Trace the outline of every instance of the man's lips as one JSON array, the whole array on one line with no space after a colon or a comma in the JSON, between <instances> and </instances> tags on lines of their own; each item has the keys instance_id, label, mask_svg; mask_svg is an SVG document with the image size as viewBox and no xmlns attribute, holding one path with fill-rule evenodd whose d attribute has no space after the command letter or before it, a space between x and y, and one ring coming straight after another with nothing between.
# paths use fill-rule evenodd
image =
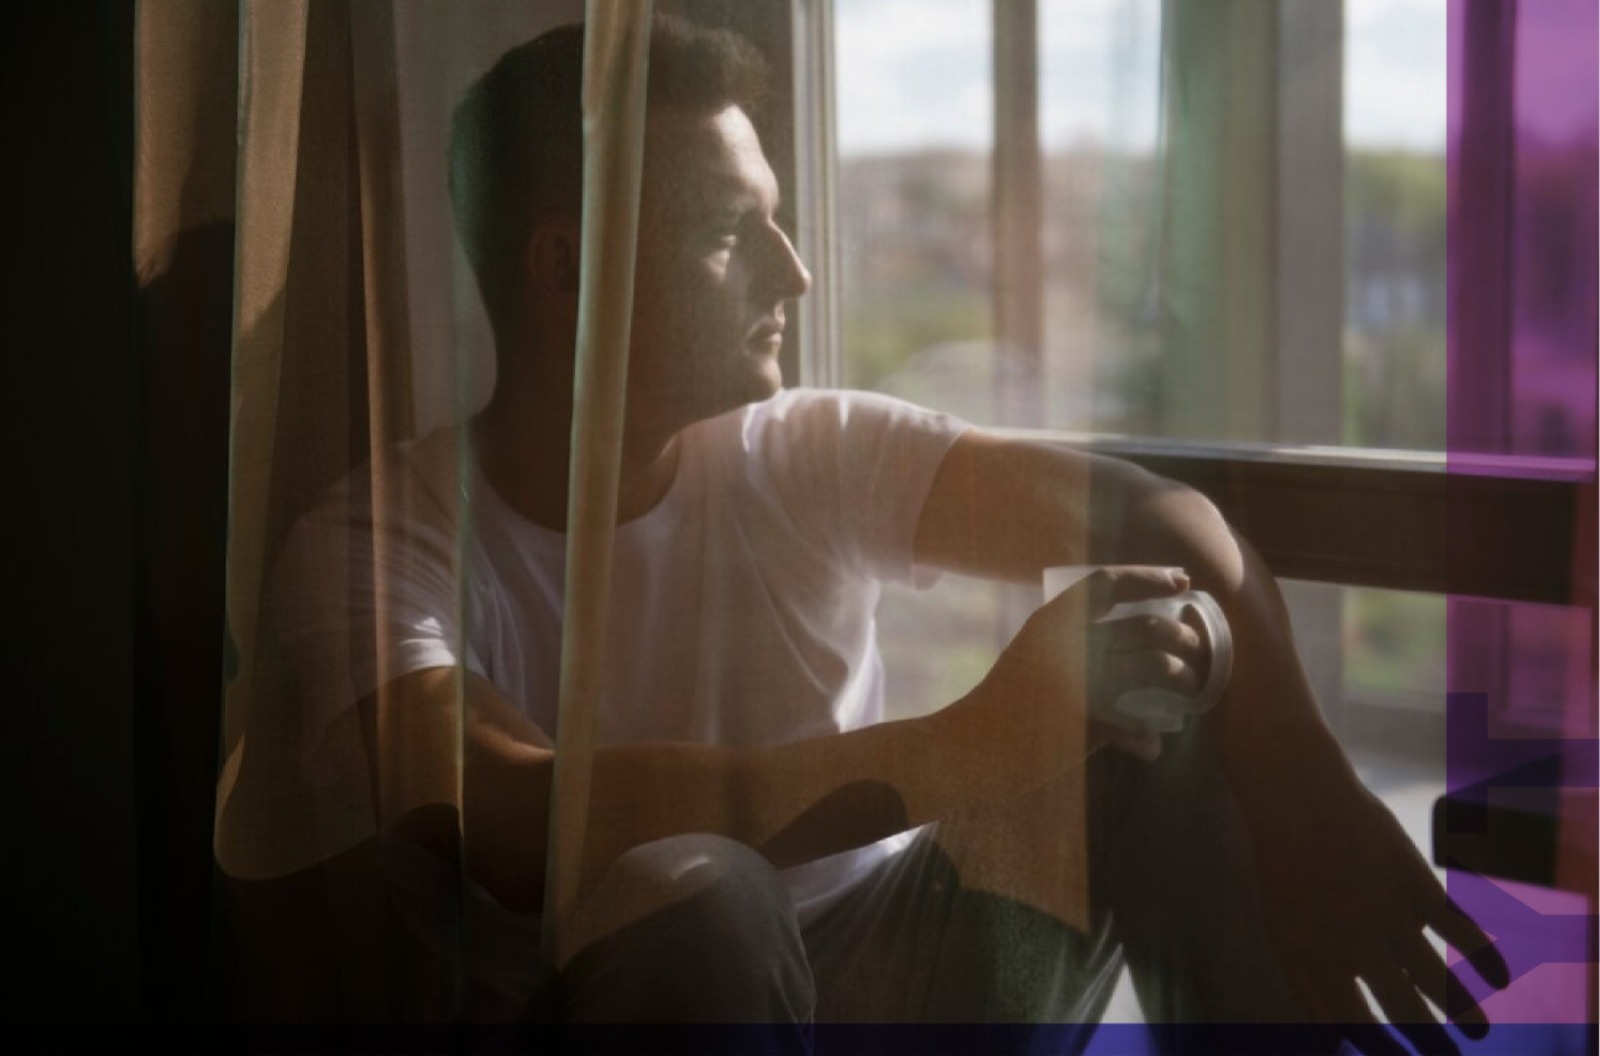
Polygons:
<instances>
[{"instance_id":1,"label":"man's lips","mask_svg":"<svg viewBox=\"0 0 1600 1056\"><path fill-rule=\"evenodd\" d=\"M754 345L781 342L784 329L784 321L767 319L759 323L750 330L746 340L747 344Z\"/></svg>"}]
</instances>

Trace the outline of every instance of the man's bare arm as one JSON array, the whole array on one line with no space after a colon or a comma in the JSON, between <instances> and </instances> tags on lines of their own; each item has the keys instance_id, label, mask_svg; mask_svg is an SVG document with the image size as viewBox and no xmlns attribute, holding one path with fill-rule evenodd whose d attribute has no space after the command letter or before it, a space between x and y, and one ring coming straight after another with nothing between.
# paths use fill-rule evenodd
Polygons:
<instances>
[{"instance_id":1,"label":"man's bare arm","mask_svg":"<svg viewBox=\"0 0 1600 1056\"><path fill-rule=\"evenodd\" d=\"M1367 793L1325 723L1297 656L1286 606L1269 569L1201 494L1127 464L1058 447L969 432L956 442L936 478L919 525L915 552L920 563L998 578L1037 582L1042 569L1053 565L1133 562L1181 566L1222 604L1234 641L1234 665L1230 684L1216 710L1204 717L1252 831L1262 883L1263 908L1292 982L1311 1013L1331 1022L1360 1023L1371 1019L1355 981L1365 981L1393 1023L1428 1021L1420 994L1464 1024L1481 1029L1483 1018L1420 934L1428 927L1468 954L1487 980L1503 985L1505 966L1481 930L1450 906L1444 891L1389 811ZM1433 1048L1439 1038L1426 1023L1413 1040Z\"/></svg>"},{"instance_id":2,"label":"man's bare arm","mask_svg":"<svg viewBox=\"0 0 1600 1056\"><path fill-rule=\"evenodd\" d=\"M1295 654L1288 614L1270 571L1203 495L1130 464L1053 445L969 431L956 442L939 470L920 520L914 549L919 563L991 578L1037 583L1044 567L1079 564L1173 565L1186 569L1196 588L1213 593L1225 611L1235 640L1235 673L1227 707L1219 708L1212 721L1234 780L1247 783L1295 746L1294 767L1304 767L1308 748L1320 765L1348 770L1324 723Z\"/></svg>"},{"instance_id":3,"label":"man's bare arm","mask_svg":"<svg viewBox=\"0 0 1600 1056\"><path fill-rule=\"evenodd\" d=\"M931 715L798 742L746 748L688 743L649 743L603 747L596 751L583 871L589 883L625 850L651 840L684 833L713 833L745 842L781 868L847 850L972 807L1005 802L1031 791L1086 758L1088 695L1152 683L1150 675L1129 671L1088 686L1084 657L1059 643L1088 640L1090 622L1117 601L1163 596L1177 587L1160 569L1126 569L1093 577L1036 613L973 691ZM484 679L452 668L417 672L396 680L360 705L370 758L377 760L376 790L381 822L448 856L461 847L469 872L507 907L535 909L542 898L553 747L549 738Z\"/></svg>"}]
</instances>

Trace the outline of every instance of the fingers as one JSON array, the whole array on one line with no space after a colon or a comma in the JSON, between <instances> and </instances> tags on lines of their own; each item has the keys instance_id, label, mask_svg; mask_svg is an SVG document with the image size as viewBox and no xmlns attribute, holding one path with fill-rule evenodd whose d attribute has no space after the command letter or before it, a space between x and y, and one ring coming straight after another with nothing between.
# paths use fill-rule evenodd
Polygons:
<instances>
[{"instance_id":1,"label":"fingers","mask_svg":"<svg viewBox=\"0 0 1600 1056\"><path fill-rule=\"evenodd\" d=\"M1104 657L1102 672L1103 685L1108 697L1112 699L1129 690L1151 687L1169 690L1183 696L1192 696L1199 691L1202 681L1194 666L1174 654L1156 650L1145 650L1137 652L1112 653Z\"/></svg>"},{"instance_id":2,"label":"fingers","mask_svg":"<svg viewBox=\"0 0 1600 1056\"><path fill-rule=\"evenodd\" d=\"M1165 689L1186 697L1198 693L1205 681L1207 652L1204 642L1196 630L1185 623L1152 615L1136 615L1097 625L1091 631L1096 654L1102 658L1099 673L1102 691L1112 700L1126 691L1151 687Z\"/></svg>"},{"instance_id":3,"label":"fingers","mask_svg":"<svg viewBox=\"0 0 1600 1056\"><path fill-rule=\"evenodd\" d=\"M1147 763L1154 762L1161 755L1162 741L1159 735L1140 728L1127 728L1092 719L1090 726L1092 744L1108 744Z\"/></svg>"},{"instance_id":4,"label":"fingers","mask_svg":"<svg viewBox=\"0 0 1600 1056\"><path fill-rule=\"evenodd\" d=\"M1114 652L1132 652L1150 649L1168 652L1191 662L1197 662L1205 657L1207 650L1205 640L1197 629L1187 622L1146 614L1112 620L1102 624L1107 641L1108 650Z\"/></svg>"},{"instance_id":5,"label":"fingers","mask_svg":"<svg viewBox=\"0 0 1600 1056\"><path fill-rule=\"evenodd\" d=\"M1415 988L1470 1038L1479 1040L1488 1033L1488 1020L1469 992L1423 935L1419 932L1394 942L1395 957Z\"/></svg>"},{"instance_id":6,"label":"fingers","mask_svg":"<svg viewBox=\"0 0 1600 1056\"><path fill-rule=\"evenodd\" d=\"M1459 1056L1459 1048L1433 1016L1410 979L1394 965L1383 963L1364 973L1363 978L1374 999L1392 1024L1422 1054L1438 1053L1447 1056Z\"/></svg>"},{"instance_id":7,"label":"fingers","mask_svg":"<svg viewBox=\"0 0 1600 1056\"><path fill-rule=\"evenodd\" d=\"M1107 719L1112 703L1131 690L1160 687L1183 697L1193 696L1203 684L1206 648L1198 631L1181 621L1137 614L1103 624L1097 622L1117 604L1169 597L1189 588L1188 576L1180 569L1152 566L1114 566L1099 568L1037 610L1013 643L1017 664L1062 674L1076 669L1080 689L1086 686L1092 695L1091 711ZM1116 745L1142 758L1153 758L1154 749L1144 738L1147 731L1141 726ZM1087 652L1073 652L1073 644L1087 642Z\"/></svg>"},{"instance_id":8,"label":"fingers","mask_svg":"<svg viewBox=\"0 0 1600 1056\"><path fill-rule=\"evenodd\" d=\"M1509 968L1489 936L1450 899L1446 896L1428 916L1427 924L1465 957L1482 978L1496 989L1504 989L1510 982Z\"/></svg>"},{"instance_id":9,"label":"fingers","mask_svg":"<svg viewBox=\"0 0 1600 1056\"><path fill-rule=\"evenodd\" d=\"M1310 1005L1314 1013L1327 1022L1337 1024L1338 1028L1357 1049L1368 1056L1409 1056L1405 1048L1375 1019L1354 980L1341 974L1328 973L1311 982Z\"/></svg>"},{"instance_id":10,"label":"fingers","mask_svg":"<svg viewBox=\"0 0 1600 1056\"><path fill-rule=\"evenodd\" d=\"M1107 566L1098 569L1083 580L1074 590L1087 590L1089 595L1088 609L1091 619L1097 619L1106 614L1115 604L1168 597L1189 589L1190 581L1186 572L1181 569L1158 566Z\"/></svg>"}]
</instances>

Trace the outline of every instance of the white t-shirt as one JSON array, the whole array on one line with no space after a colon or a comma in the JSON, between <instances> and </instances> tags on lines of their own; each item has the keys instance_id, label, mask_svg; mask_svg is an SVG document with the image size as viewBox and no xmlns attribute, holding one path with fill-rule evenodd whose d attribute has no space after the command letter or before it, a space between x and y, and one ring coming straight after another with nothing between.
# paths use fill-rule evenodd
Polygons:
<instances>
[{"instance_id":1,"label":"white t-shirt","mask_svg":"<svg viewBox=\"0 0 1600 1056\"><path fill-rule=\"evenodd\" d=\"M762 746L860 728L883 717L883 678L873 619L883 581L916 582L911 542L935 472L964 423L883 396L788 389L769 400L698 424L684 433L677 477L658 505L617 529L598 739L601 744L664 741ZM308 705L306 757L312 776L340 763L325 734L358 700L393 678L425 668L462 665L486 678L545 730L555 736L565 564L564 536L522 518L501 501L474 468L458 473L459 431L444 430L390 453L378 478L384 498L374 503L372 471L355 474L294 529L282 560L275 623L296 664ZM784 875L804 921L895 845L887 842L794 869Z\"/></svg>"}]
</instances>

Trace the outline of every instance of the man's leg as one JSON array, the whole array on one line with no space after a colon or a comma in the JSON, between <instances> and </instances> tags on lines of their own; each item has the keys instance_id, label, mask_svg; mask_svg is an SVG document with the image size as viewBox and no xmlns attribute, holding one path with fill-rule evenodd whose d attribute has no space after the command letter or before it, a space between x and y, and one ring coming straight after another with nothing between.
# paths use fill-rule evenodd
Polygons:
<instances>
[{"instance_id":1,"label":"man's leg","mask_svg":"<svg viewBox=\"0 0 1600 1056\"><path fill-rule=\"evenodd\" d=\"M911 846L879 867L804 930L818 989L818 1051L827 1051L829 1036L842 1037L846 1048L859 1047L848 1029L831 1035L824 1024L1064 1024L1097 1022L1114 989L1122 960L1105 918L1086 932L1072 928L1035 905L968 885L931 828L920 833ZM991 1037L930 1035L935 1047L980 1050L1026 1047L1017 1031ZM1071 1050L1070 1039L1053 1039L1051 1051ZM895 1040L896 1048L920 1047L903 1037Z\"/></svg>"},{"instance_id":2,"label":"man's leg","mask_svg":"<svg viewBox=\"0 0 1600 1056\"><path fill-rule=\"evenodd\" d=\"M1164 739L1162 757L1151 765L1108 750L1095 777L1101 833L1093 873L1095 892L1112 914L1114 932L1123 949L1146 1019L1152 1023L1203 1024L1292 1023L1303 1020L1303 1011L1288 988L1261 914L1254 856L1246 823L1204 727L1192 721L1185 733Z\"/></svg>"},{"instance_id":3,"label":"man's leg","mask_svg":"<svg viewBox=\"0 0 1600 1056\"><path fill-rule=\"evenodd\" d=\"M1203 730L1165 739L1163 758L1151 764L1104 749L1080 772L1043 788L1026 802L942 822L805 932L818 982L818 1021L969 1022L1094 1022L1105 1011L1125 952L1147 1017L1151 1022L1294 1022L1300 1013L1284 986L1257 910L1254 871L1243 821Z\"/></svg>"},{"instance_id":4,"label":"man's leg","mask_svg":"<svg viewBox=\"0 0 1600 1056\"><path fill-rule=\"evenodd\" d=\"M579 951L561 968L556 986L557 1018L570 1024L810 1024L816 995L794 912L779 874L757 853L740 843L717 836L689 835L661 840L629 850L612 866L574 915L573 937Z\"/></svg>"}]
</instances>

